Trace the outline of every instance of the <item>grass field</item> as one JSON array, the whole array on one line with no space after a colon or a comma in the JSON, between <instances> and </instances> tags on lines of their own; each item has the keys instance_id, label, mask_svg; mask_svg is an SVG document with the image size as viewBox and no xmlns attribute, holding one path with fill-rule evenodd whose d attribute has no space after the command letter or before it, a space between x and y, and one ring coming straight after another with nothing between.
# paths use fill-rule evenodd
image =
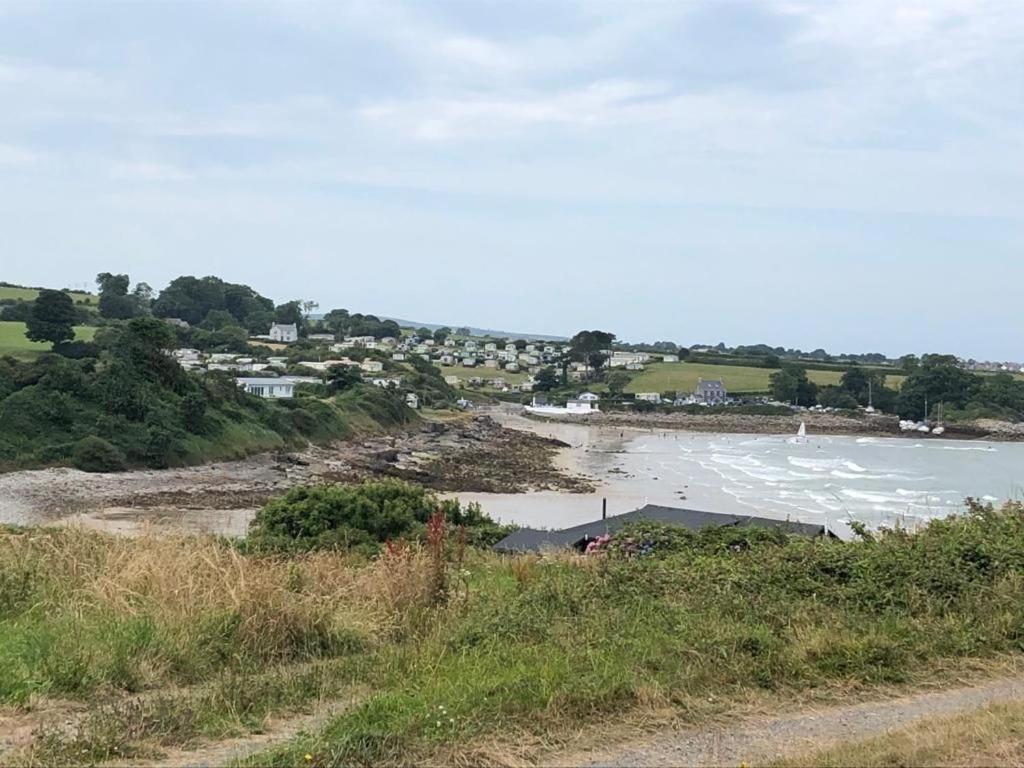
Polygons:
<instances>
[{"instance_id":1,"label":"grass field","mask_svg":"<svg viewBox=\"0 0 1024 768\"><path fill-rule=\"evenodd\" d=\"M656 363L650 365L642 372L635 376L625 390L632 393L640 392L693 391L699 379L722 379L728 392L766 392L769 387L769 379L774 370L765 368L716 365L697 363ZM839 383L842 373L838 371L808 370L808 378L819 385L833 385ZM900 386L904 376L889 376L887 381L890 386Z\"/></svg>"},{"instance_id":2,"label":"grass field","mask_svg":"<svg viewBox=\"0 0 1024 768\"><path fill-rule=\"evenodd\" d=\"M9 299L34 300L38 294L37 289L14 287L0 286L0 300L5 299ZM72 291L68 291L69 294L76 303L89 299L92 305L96 305L98 301L98 297L94 294Z\"/></svg>"},{"instance_id":3,"label":"grass field","mask_svg":"<svg viewBox=\"0 0 1024 768\"><path fill-rule=\"evenodd\" d=\"M2 321L0 325L0 356L7 355L18 357L30 357L50 349L51 345L47 343L30 342L25 336L25 324L20 322ZM93 337L97 328L89 326L76 326L76 340L90 341Z\"/></svg>"},{"instance_id":4,"label":"grass field","mask_svg":"<svg viewBox=\"0 0 1024 768\"><path fill-rule=\"evenodd\" d=\"M526 380L529 375L524 372L512 373L497 369L491 369L480 366L473 368L468 368L460 366L439 366L443 376L454 375L462 379L464 384L469 378L478 377L486 380L500 377L505 379L506 383L511 384L518 384Z\"/></svg>"},{"instance_id":5,"label":"grass field","mask_svg":"<svg viewBox=\"0 0 1024 768\"><path fill-rule=\"evenodd\" d=\"M756 528L686 534L652 530L653 554L638 557L623 554L501 557L483 548L397 546L370 560L337 549L271 558L212 539L103 536L73 529L0 531L0 707L76 705L90 710L78 726L37 733L28 765L94 765L119 758L134 763L176 746L263 730L268 716L323 700L355 699L335 716L244 764L264 766L535 764L536 751L622 718L696 723L721 716L758 694L823 700L873 688L941 681L1019 653L1024 571L1024 509L1015 506L934 522L917 534L890 533L868 542L786 539ZM929 764L931 753L912 754L908 765ZM197 756L182 764L224 764Z\"/></svg>"}]
</instances>

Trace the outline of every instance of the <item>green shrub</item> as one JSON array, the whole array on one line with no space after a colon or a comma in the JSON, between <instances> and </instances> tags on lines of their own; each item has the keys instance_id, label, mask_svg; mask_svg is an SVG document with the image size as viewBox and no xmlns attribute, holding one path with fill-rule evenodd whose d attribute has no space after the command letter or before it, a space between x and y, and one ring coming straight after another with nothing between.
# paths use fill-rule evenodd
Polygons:
<instances>
[{"instance_id":1,"label":"green shrub","mask_svg":"<svg viewBox=\"0 0 1024 768\"><path fill-rule=\"evenodd\" d=\"M106 440L96 437L86 437L76 443L72 452L72 462L75 467L86 472L113 472L125 469L125 456L120 450Z\"/></svg>"},{"instance_id":2,"label":"green shrub","mask_svg":"<svg viewBox=\"0 0 1024 768\"><path fill-rule=\"evenodd\" d=\"M277 549L366 548L374 550L386 541L402 537L416 539L423 538L426 522L435 511L443 510L449 525L466 527L466 543L484 545L492 543L508 531L483 514L478 505L472 504L463 509L456 500L441 500L424 488L397 480L383 480L351 485L338 484L294 487L283 496L270 502L258 512L251 525L248 544L258 549Z\"/></svg>"}]
</instances>

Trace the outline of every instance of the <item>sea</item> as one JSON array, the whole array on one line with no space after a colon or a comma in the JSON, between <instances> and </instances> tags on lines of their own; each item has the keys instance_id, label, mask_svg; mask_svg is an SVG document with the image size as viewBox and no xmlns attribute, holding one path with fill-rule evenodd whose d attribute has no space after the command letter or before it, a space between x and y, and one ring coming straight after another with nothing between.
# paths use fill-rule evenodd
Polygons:
<instances>
[{"instance_id":1,"label":"sea","mask_svg":"<svg viewBox=\"0 0 1024 768\"><path fill-rule=\"evenodd\" d=\"M859 521L871 527L887 526L914 529L930 519L963 512L967 496L991 503L1024 499L1024 443L867 437L808 436L805 440L792 436L712 434L681 432L611 432L607 429L572 425L551 434L573 444L564 458L564 467L593 477L599 486L594 494L535 493L525 494L459 494L460 499L481 503L485 512L503 521L535 527L560 528L635 509L648 503L696 509L829 524Z\"/></svg>"}]
</instances>

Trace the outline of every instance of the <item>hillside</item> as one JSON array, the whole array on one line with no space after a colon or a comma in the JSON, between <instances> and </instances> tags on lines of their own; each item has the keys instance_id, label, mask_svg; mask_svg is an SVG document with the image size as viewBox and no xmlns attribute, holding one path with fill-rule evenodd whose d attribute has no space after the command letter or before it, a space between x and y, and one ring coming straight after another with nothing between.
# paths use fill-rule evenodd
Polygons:
<instances>
[{"instance_id":1,"label":"hillside","mask_svg":"<svg viewBox=\"0 0 1024 768\"><path fill-rule=\"evenodd\" d=\"M264 400L240 390L232 375L212 373L200 377L186 373L164 350L173 346L173 329L163 321L143 317L113 329L102 358L73 359L45 354L30 362L0 357L0 468L14 469L66 463L90 471L112 471L132 466L161 467L240 457L257 452L352 436L357 427L377 428L402 423L416 417L398 396L374 386L355 383L333 397L322 387L287 400Z\"/></svg>"}]
</instances>

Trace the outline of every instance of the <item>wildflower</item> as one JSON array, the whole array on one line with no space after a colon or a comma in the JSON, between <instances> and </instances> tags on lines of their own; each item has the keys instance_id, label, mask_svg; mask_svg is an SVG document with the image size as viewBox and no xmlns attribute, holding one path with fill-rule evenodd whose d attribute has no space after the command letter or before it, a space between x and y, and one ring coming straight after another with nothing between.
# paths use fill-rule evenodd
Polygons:
<instances>
[{"instance_id":1,"label":"wildflower","mask_svg":"<svg viewBox=\"0 0 1024 768\"><path fill-rule=\"evenodd\" d=\"M304 760L307 762L311 762L313 759L313 755L307 752L304 756Z\"/></svg>"},{"instance_id":2,"label":"wildflower","mask_svg":"<svg viewBox=\"0 0 1024 768\"><path fill-rule=\"evenodd\" d=\"M441 721L439 720L437 721L436 722L436 727L441 727Z\"/></svg>"}]
</instances>

